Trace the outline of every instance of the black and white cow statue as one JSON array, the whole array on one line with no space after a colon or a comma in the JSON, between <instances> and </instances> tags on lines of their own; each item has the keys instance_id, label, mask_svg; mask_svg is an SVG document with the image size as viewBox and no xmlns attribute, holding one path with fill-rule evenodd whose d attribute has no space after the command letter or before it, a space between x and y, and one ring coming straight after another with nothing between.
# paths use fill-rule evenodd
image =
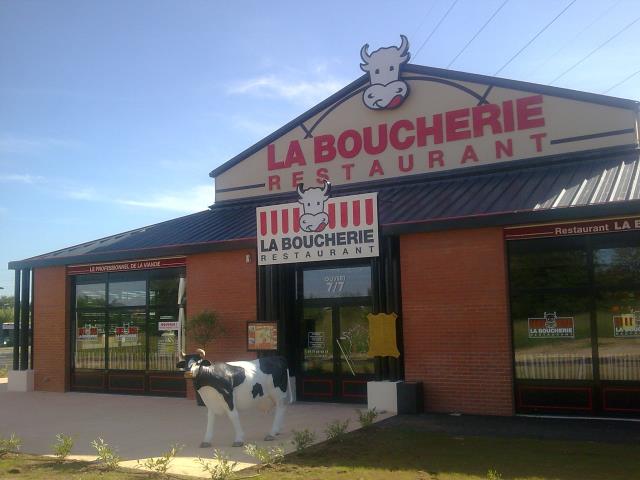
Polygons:
<instances>
[{"instance_id":1,"label":"black and white cow statue","mask_svg":"<svg viewBox=\"0 0 640 480\"><path fill-rule=\"evenodd\" d=\"M233 425L235 432L234 447L244 446L244 433L240 423L238 411L253 408L266 412L275 407L275 415L271 430L266 436L265 440L273 440L280 433L287 403L291 403L292 398L286 358L277 356L266 357L251 361L219 362L212 363L204 358L206 353L200 348L196 354L184 355L177 367L185 372L185 378L192 378L196 389L208 409L207 426L201 448L210 447L213 438L215 416L226 414Z\"/></svg>"}]
</instances>

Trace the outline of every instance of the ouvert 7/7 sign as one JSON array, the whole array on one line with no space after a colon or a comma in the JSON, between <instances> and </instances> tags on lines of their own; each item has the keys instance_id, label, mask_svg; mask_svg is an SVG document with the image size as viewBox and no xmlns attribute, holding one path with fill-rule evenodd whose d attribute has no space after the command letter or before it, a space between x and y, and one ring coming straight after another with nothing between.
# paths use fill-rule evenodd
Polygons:
<instances>
[{"instance_id":1,"label":"ouvert 7/7 sign","mask_svg":"<svg viewBox=\"0 0 640 480\"><path fill-rule=\"evenodd\" d=\"M322 187L314 187L305 189L303 185L298 185L297 192L299 196L298 202L260 207L256 209L258 264L263 265L334 260L352 258L377 257L379 253L377 193L372 193L330 198L330 184L326 182Z\"/></svg>"}]
</instances>

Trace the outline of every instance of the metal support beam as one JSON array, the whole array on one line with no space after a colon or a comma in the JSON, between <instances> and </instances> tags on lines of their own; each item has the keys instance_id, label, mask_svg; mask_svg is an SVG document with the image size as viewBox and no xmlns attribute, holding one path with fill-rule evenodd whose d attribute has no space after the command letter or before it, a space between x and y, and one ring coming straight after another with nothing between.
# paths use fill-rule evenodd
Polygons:
<instances>
[{"instance_id":1,"label":"metal support beam","mask_svg":"<svg viewBox=\"0 0 640 480\"><path fill-rule=\"evenodd\" d=\"M15 270L14 299L14 320L13 343L13 371L19 370L19 353L20 331L20 270Z\"/></svg>"},{"instance_id":2,"label":"metal support beam","mask_svg":"<svg viewBox=\"0 0 640 480\"><path fill-rule=\"evenodd\" d=\"M30 317L30 269L22 269L21 303L20 356L20 370L27 370L29 366L28 364L29 354L29 341L30 333L29 329Z\"/></svg>"}]
</instances>

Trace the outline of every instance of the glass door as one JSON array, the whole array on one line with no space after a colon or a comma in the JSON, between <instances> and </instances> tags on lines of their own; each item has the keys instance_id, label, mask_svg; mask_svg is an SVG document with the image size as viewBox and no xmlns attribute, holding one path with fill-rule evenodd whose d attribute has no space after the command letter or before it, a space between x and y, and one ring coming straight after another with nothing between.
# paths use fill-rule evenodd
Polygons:
<instances>
[{"instance_id":1,"label":"glass door","mask_svg":"<svg viewBox=\"0 0 640 480\"><path fill-rule=\"evenodd\" d=\"M371 273L370 266L362 267L308 270L303 272L303 292L300 337L300 365L298 379L298 397L302 400L316 400L355 402L366 402L366 382L374 377L374 360L368 357L369 343L369 323L367 315L372 312L371 283Z\"/></svg>"}]
</instances>

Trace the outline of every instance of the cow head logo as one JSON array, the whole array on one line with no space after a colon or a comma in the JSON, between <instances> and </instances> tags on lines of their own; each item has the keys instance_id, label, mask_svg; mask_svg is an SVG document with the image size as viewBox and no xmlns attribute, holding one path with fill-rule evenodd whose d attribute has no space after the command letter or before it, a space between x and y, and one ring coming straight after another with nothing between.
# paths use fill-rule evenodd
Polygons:
<instances>
[{"instance_id":1,"label":"cow head logo","mask_svg":"<svg viewBox=\"0 0 640 480\"><path fill-rule=\"evenodd\" d=\"M401 45L397 47L393 46L379 49L369 54L368 51L369 45L365 43L360 52L363 62L360 66L362 70L369 73L370 79L370 85L363 93L363 102L369 108L375 110L393 109L402 104L409 91L407 83L399 79L400 66L408 62L410 58L408 38L401 34Z\"/></svg>"},{"instance_id":2,"label":"cow head logo","mask_svg":"<svg viewBox=\"0 0 640 480\"><path fill-rule=\"evenodd\" d=\"M325 210L325 204L329 197L331 186L330 182L324 181L323 187L312 187L305 189L303 184L298 184L297 188L297 192L299 196L298 202L302 205L304 213L300 216L299 222L301 229L306 232L321 232L328 225L329 219L327 212Z\"/></svg>"},{"instance_id":3,"label":"cow head logo","mask_svg":"<svg viewBox=\"0 0 640 480\"><path fill-rule=\"evenodd\" d=\"M556 312L550 313L545 312L544 314L545 324L545 328L549 329L553 329L557 328L557 320L558 318Z\"/></svg>"}]
</instances>

